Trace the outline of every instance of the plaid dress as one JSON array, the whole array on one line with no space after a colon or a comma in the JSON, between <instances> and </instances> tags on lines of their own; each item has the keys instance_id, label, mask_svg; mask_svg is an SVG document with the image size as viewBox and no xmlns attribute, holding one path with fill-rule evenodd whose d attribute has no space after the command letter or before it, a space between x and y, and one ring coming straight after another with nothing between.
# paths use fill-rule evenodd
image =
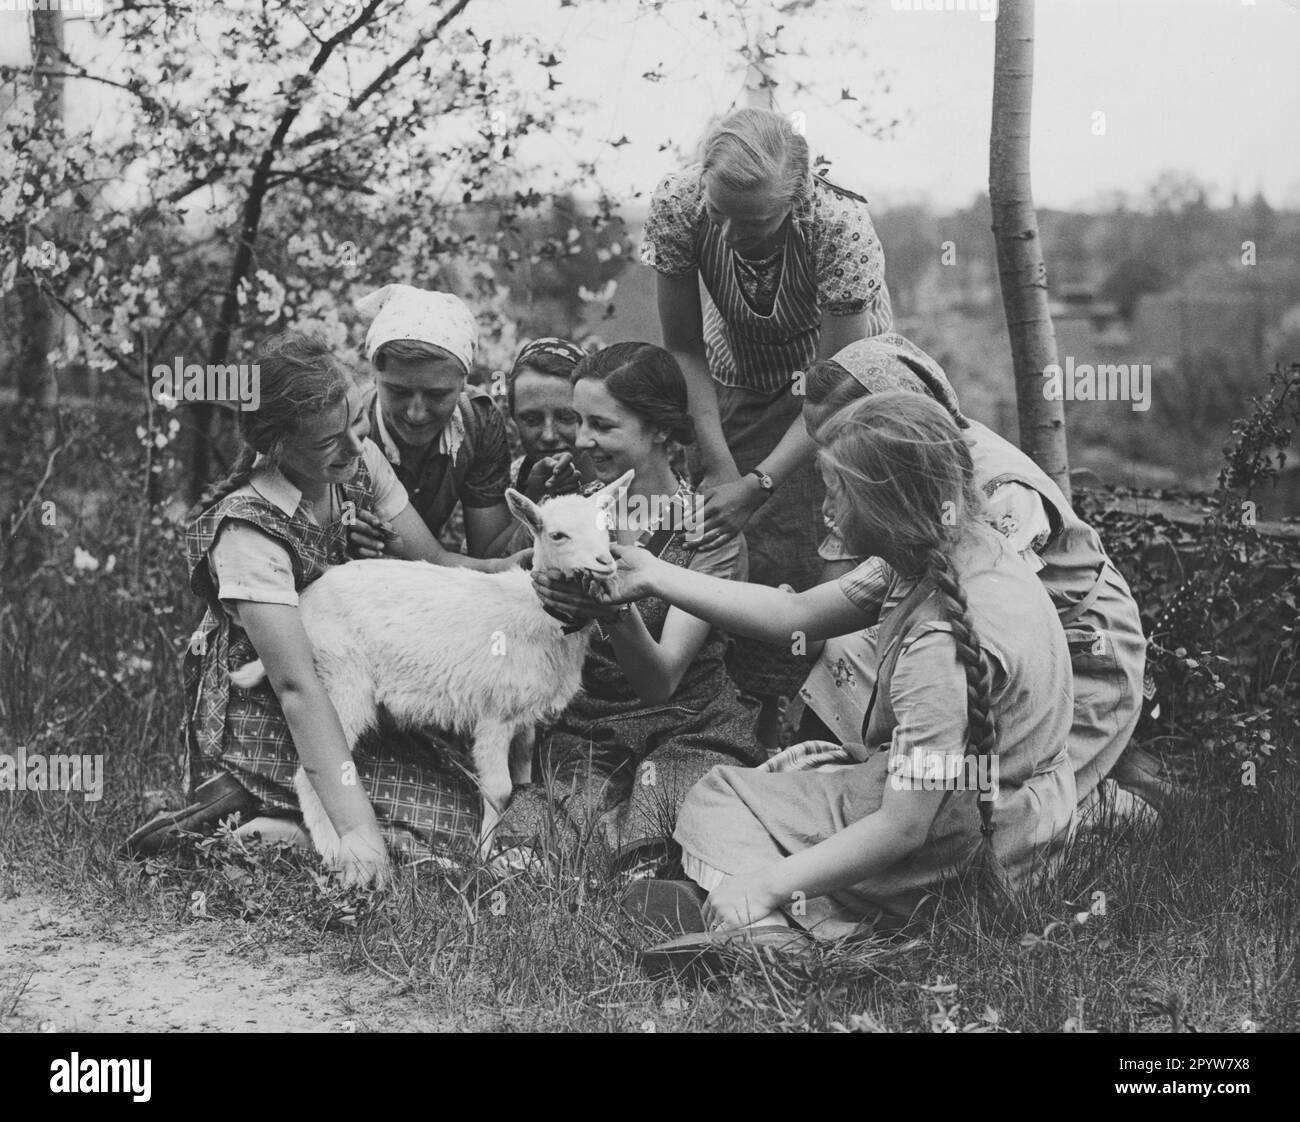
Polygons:
<instances>
[{"instance_id":1,"label":"plaid dress","mask_svg":"<svg viewBox=\"0 0 1300 1122\"><path fill-rule=\"evenodd\" d=\"M285 547L292 562L296 590L300 593L332 565L346 562L347 525L343 517L325 526L316 525L298 508L291 517L261 495L231 494L201 514L187 527L186 544L191 587L207 607L183 660L187 702L186 739L191 788L219 771L231 775L263 804L263 814L291 816L299 810L292 782L300 763L284 713L268 681L247 691L231 684L228 671L258 658L246 633L222 607L209 567L209 553L223 525L238 520L252 525ZM421 857L455 858L475 851L480 826L481 802L467 753L454 740L433 730L400 730L381 713L379 727L363 736L354 751L358 777L369 797L381 830L392 849ZM364 461L351 483L343 486L341 509L374 509L374 488Z\"/></svg>"}]
</instances>

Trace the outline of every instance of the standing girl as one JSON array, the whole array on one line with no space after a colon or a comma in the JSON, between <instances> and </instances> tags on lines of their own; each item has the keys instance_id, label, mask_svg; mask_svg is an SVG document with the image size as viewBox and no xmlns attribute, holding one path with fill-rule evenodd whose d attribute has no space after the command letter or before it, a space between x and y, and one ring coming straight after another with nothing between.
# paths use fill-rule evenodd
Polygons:
<instances>
[{"instance_id":1,"label":"standing girl","mask_svg":"<svg viewBox=\"0 0 1300 1122\"><path fill-rule=\"evenodd\" d=\"M854 340L889 329L892 319L882 250L863 199L811 174L808 144L785 117L771 110L743 109L728 115L705 139L702 163L666 177L654 193L643 236L642 261L658 271L658 305L665 345L684 370L699 438L692 470L704 501L704 547L723 543L744 529L750 552L750 581L805 589L817 580L822 486L814 464L815 445L801 426L799 372ZM741 686L767 699L770 740L775 695L791 695L806 668L785 652L742 641L736 649L732 670Z\"/></svg>"}]
</instances>

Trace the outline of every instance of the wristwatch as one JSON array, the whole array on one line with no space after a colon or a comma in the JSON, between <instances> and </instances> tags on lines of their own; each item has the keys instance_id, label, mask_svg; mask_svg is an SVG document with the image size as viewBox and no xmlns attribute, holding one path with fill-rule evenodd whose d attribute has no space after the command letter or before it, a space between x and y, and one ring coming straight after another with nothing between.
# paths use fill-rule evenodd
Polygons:
<instances>
[{"instance_id":1,"label":"wristwatch","mask_svg":"<svg viewBox=\"0 0 1300 1122\"><path fill-rule=\"evenodd\" d=\"M761 489L766 495L770 495L775 489L775 482L770 475L767 474L757 467L749 470L746 474L755 476L758 480Z\"/></svg>"}]
</instances>

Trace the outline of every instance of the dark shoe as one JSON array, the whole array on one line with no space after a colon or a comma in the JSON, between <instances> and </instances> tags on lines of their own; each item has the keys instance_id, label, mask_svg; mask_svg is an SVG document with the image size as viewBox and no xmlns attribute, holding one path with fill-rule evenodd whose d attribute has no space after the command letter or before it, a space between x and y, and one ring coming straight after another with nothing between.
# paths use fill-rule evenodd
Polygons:
<instances>
[{"instance_id":1,"label":"dark shoe","mask_svg":"<svg viewBox=\"0 0 1300 1122\"><path fill-rule=\"evenodd\" d=\"M1180 795L1179 788L1167 778L1159 760L1131 744L1122 754L1112 769L1109 778L1114 780L1120 788L1142 799L1158 813L1167 812Z\"/></svg>"},{"instance_id":2,"label":"dark shoe","mask_svg":"<svg viewBox=\"0 0 1300 1122\"><path fill-rule=\"evenodd\" d=\"M247 819L260 809L260 801L250 794L229 774L221 772L206 780L195 789L193 803L178 811L161 813L131 834L119 849L119 855L128 858L149 858L178 846L184 833L199 833L217 824L226 817L237 812Z\"/></svg>"},{"instance_id":3,"label":"dark shoe","mask_svg":"<svg viewBox=\"0 0 1300 1122\"><path fill-rule=\"evenodd\" d=\"M808 954L812 946L810 937L799 928L771 924L728 932L707 932L684 935L643 951L639 957L641 968L652 977L670 975L685 980L702 980L723 975L733 970L754 952L771 954L789 960L796 960Z\"/></svg>"},{"instance_id":4,"label":"dark shoe","mask_svg":"<svg viewBox=\"0 0 1300 1122\"><path fill-rule=\"evenodd\" d=\"M612 877L622 877L625 881L664 880L675 880L674 873L680 871L680 846L670 837L655 837L641 839L619 849L611 859L609 871Z\"/></svg>"},{"instance_id":5,"label":"dark shoe","mask_svg":"<svg viewBox=\"0 0 1300 1122\"><path fill-rule=\"evenodd\" d=\"M706 929L702 908L706 895L693 881L650 880L634 881L620 897L620 906L629 917L657 932L675 935L704 933Z\"/></svg>"}]
</instances>

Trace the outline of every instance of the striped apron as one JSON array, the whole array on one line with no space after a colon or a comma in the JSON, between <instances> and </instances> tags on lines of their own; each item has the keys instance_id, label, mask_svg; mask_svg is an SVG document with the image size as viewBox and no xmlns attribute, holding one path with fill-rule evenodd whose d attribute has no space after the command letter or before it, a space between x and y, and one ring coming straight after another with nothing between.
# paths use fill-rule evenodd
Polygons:
<instances>
[{"instance_id":1,"label":"striped apron","mask_svg":"<svg viewBox=\"0 0 1300 1122\"><path fill-rule=\"evenodd\" d=\"M815 267L804 224L794 219L788 223L779 283L770 314L759 314L740 287L734 253L713 224L707 222L698 245L699 273L704 285L704 334L710 370L714 377L723 433L739 471L744 474L769 455L801 413L803 397L792 392L795 374L807 369L816 357L821 321ZM823 527L821 512L825 491L819 470L811 459L792 473L746 524L744 531L749 550L750 582L774 586L786 583L801 592L817 583L820 567L817 550ZM809 670L809 660L784 648L738 637L728 659L729 670L741 688L753 693L791 697ZM885 298L867 327L867 335L889 329L893 319ZM698 462L691 462L692 471L698 473Z\"/></svg>"}]
</instances>

